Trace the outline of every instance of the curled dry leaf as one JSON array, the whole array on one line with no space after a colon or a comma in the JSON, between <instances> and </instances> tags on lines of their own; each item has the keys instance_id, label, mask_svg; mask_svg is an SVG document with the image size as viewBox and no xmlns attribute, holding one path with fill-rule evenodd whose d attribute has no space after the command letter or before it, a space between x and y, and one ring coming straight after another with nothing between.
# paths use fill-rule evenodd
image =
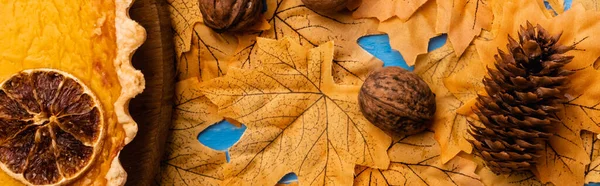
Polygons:
<instances>
[{"instance_id":1,"label":"curled dry leaf","mask_svg":"<svg viewBox=\"0 0 600 186\"><path fill-rule=\"evenodd\" d=\"M585 150L584 144L580 136L580 131L585 130L595 133L600 132L600 127L596 121L600 116L600 86L597 80L600 74L594 67L593 63L600 57L600 48L596 46L600 39L597 34L600 30L600 13L586 12L582 6L575 6L570 10L553 18L549 17L539 5L540 1L513 1L506 4L503 11L503 16L499 21L500 26L492 33L498 33L493 40L476 40L476 46L483 66L472 71L486 71L485 67L492 67L495 61L493 57L497 52L497 48L506 50L507 39L508 35L516 36L519 26L529 21L534 24L539 24L553 34L564 32L559 43L566 45L576 44L576 49L566 54L575 56L574 60L564 68L576 71L574 75L570 76L571 86L567 93L570 101L561 105L563 110L556 115L562 122L554 126L552 133L554 134L546 145L543 154L538 161L537 168L534 172L538 172L538 177L543 183L550 182L556 185L583 185L585 168L590 162L590 158ZM454 90L483 90L483 85L470 82L481 81L485 75L477 74L461 73L456 77L466 81L456 81L450 85L458 88ZM466 115L472 114L472 110L474 101L469 101L458 111ZM454 94L468 94L468 92L454 92Z\"/></svg>"},{"instance_id":2,"label":"curled dry leaf","mask_svg":"<svg viewBox=\"0 0 600 186\"><path fill-rule=\"evenodd\" d=\"M240 43L234 58L235 66L245 69L253 69L261 64L258 47L256 45L256 38L261 37L275 39L287 37L295 38L300 44L308 48L312 48L332 40L335 41L335 50L333 72L334 80L339 83L346 84L361 84L369 73L369 70L382 65L382 63L358 45L357 41L360 37L379 33L375 30L378 24L377 20L371 19L360 19L356 20L346 13L332 13L327 15L315 12L304 6L301 0L267 0L267 9L265 16L272 28L268 30L240 35L238 35Z\"/></svg>"},{"instance_id":3,"label":"curled dry leaf","mask_svg":"<svg viewBox=\"0 0 600 186\"><path fill-rule=\"evenodd\" d=\"M291 172L297 175L300 183L311 185L352 185L353 168L356 164L377 168L385 168L390 164L386 151L391 142L390 137L367 121L361 113L357 101L360 86L352 85L340 85L335 83L332 76L334 45L332 41L310 50L299 44L293 38L285 38L280 41L258 38L256 48L257 52L256 59L262 65L252 70L246 69L231 68L227 75L202 84L203 93L219 107L219 113L228 118L234 119L247 125L247 130L241 140L230 149L231 160L225 171L225 183L231 185L275 185L281 177Z\"/></svg>"},{"instance_id":4,"label":"curled dry leaf","mask_svg":"<svg viewBox=\"0 0 600 186\"><path fill-rule=\"evenodd\" d=\"M463 79L454 78L459 74L479 74L483 75L483 73L478 71L470 71L473 66L478 66L478 56L474 47L470 47L462 57L456 57L451 45L447 44L442 47L425 55L419 56L415 68L415 72L427 82L436 96L437 108L431 129L435 131L435 138L440 146L440 160L444 163L449 161L462 151L470 153L472 149L471 145L467 140L470 136L467 132L468 126L467 117L457 114L457 110L469 100L476 96L474 92L459 94L453 94L449 89L454 88L446 84L451 84L455 81L463 81ZM472 83L481 83L479 81Z\"/></svg>"},{"instance_id":5,"label":"curled dry leaf","mask_svg":"<svg viewBox=\"0 0 600 186\"><path fill-rule=\"evenodd\" d=\"M403 1L393 0L364 0L358 9L354 11L353 16L356 18L368 18L375 17L382 22L387 20L395 16L399 18L402 21L407 21L419 8L425 4L428 0L402 0ZM435 0L429 0L430 2Z\"/></svg>"},{"instance_id":6,"label":"curled dry leaf","mask_svg":"<svg viewBox=\"0 0 600 186\"><path fill-rule=\"evenodd\" d=\"M157 182L161 185L201 185L212 186L221 185L223 178L223 165L227 163L225 153L213 150L201 144L197 139L198 134L209 126L224 119L217 114L217 107L212 103L200 92L198 78L191 78L180 82L176 86L176 104L173 121L173 125L170 129L170 135L167 142L167 146L165 154L161 164L161 172L157 178Z\"/></svg>"},{"instance_id":7,"label":"curled dry leaf","mask_svg":"<svg viewBox=\"0 0 600 186\"><path fill-rule=\"evenodd\" d=\"M484 186L479 177L475 172L477 165L476 163L465 158L458 156L444 164L440 160L440 150L439 146L434 139L434 134L430 131L426 131L422 133L404 137L395 142L388 152L390 157L391 163L388 169L376 169L359 166L356 167L355 174L354 185L361 186L377 185L378 186L401 185L409 185L413 186L424 185L455 185Z\"/></svg>"}]
</instances>

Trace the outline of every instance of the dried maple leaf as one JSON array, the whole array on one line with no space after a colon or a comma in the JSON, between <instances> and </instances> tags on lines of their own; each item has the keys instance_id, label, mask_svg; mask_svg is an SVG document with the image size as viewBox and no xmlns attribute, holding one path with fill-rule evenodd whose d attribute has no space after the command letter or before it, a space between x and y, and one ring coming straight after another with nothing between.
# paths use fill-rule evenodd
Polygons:
<instances>
[{"instance_id":1,"label":"dried maple leaf","mask_svg":"<svg viewBox=\"0 0 600 186\"><path fill-rule=\"evenodd\" d=\"M264 14L272 28L268 30L240 35L238 35L240 44L234 58L235 66L247 69L251 69L260 65L260 56L256 55L260 52L256 46L256 37L262 37L276 39L287 37L294 38L304 46L311 48L332 40L335 41L336 47L334 58L333 74L336 82L344 84L361 84L368 74L369 70L382 65L382 63L358 45L357 41L360 37L380 33L375 30L379 21L372 19L361 19L355 20L350 15L342 13L323 14L315 12L305 7L301 0L267 0L267 10Z\"/></svg>"},{"instance_id":2,"label":"dried maple leaf","mask_svg":"<svg viewBox=\"0 0 600 186\"><path fill-rule=\"evenodd\" d=\"M436 16L431 16L436 14L437 7L435 1L429 1L407 21L403 21L398 18L393 18L380 23L379 30L388 34L390 38L390 43L393 48L399 50L407 63L410 66L414 65L416 59L419 54L427 53L429 40L433 37L437 35L436 28Z\"/></svg>"},{"instance_id":3,"label":"dried maple leaf","mask_svg":"<svg viewBox=\"0 0 600 186\"><path fill-rule=\"evenodd\" d=\"M600 1L594 0L572 0L572 4L574 5L580 3L583 5L586 10L589 10L600 11Z\"/></svg>"},{"instance_id":4,"label":"dried maple leaf","mask_svg":"<svg viewBox=\"0 0 600 186\"><path fill-rule=\"evenodd\" d=\"M353 16L356 18L367 18L376 17L379 21L384 21L395 16L403 21L407 21L419 8L425 4L428 0L372 0L367 1L363 1L363 2L358 9L354 11Z\"/></svg>"},{"instance_id":5,"label":"dried maple leaf","mask_svg":"<svg viewBox=\"0 0 600 186\"><path fill-rule=\"evenodd\" d=\"M176 86L176 103L173 126L170 129L170 136L167 142L167 146L165 154L161 164L161 173L157 178L157 182L161 185L220 185L223 179L223 166L226 162L226 153L213 150L201 144L197 139L199 133L211 125L224 119L218 115L216 106L209 101L198 89L200 87L197 78L191 78L180 82Z\"/></svg>"},{"instance_id":6,"label":"dried maple leaf","mask_svg":"<svg viewBox=\"0 0 600 186\"><path fill-rule=\"evenodd\" d=\"M589 165L586 166L585 171L585 183L595 182L596 183L600 182L600 158L598 158L600 155L600 140L597 135L591 132L586 131L582 131L581 136L587 153L592 161Z\"/></svg>"},{"instance_id":7,"label":"dried maple leaf","mask_svg":"<svg viewBox=\"0 0 600 186\"><path fill-rule=\"evenodd\" d=\"M468 185L472 186L483 185L478 175L475 175L476 163L467 159L458 156L444 165L440 160L440 149L433 136L433 132L426 131L419 134L404 137L397 141L393 145L388 151L391 161L389 168L384 170L358 166L355 170L355 176L354 185L361 186L377 185L377 186L400 185Z\"/></svg>"},{"instance_id":8,"label":"dried maple leaf","mask_svg":"<svg viewBox=\"0 0 600 186\"><path fill-rule=\"evenodd\" d=\"M448 37L449 41L451 42L457 56L461 56L470 44L473 39L481 33L482 29L490 30L493 18L493 16L491 8L487 0L454 0L451 19L449 28Z\"/></svg>"},{"instance_id":9,"label":"dried maple leaf","mask_svg":"<svg viewBox=\"0 0 600 186\"><path fill-rule=\"evenodd\" d=\"M498 175L494 173L486 166L481 158L475 158L472 156L465 157L477 163L479 167L476 174L480 176L483 183L488 186L540 186L553 185L549 183L545 184L541 183L532 172L517 172L509 174L504 174Z\"/></svg>"},{"instance_id":10,"label":"dried maple leaf","mask_svg":"<svg viewBox=\"0 0 600 186\"><path fill-rule=\"evenodd\" d=\"M167 3L174 33L174 39L179 79L185 79L193 77L200 77L204 80L211 79L225 74L231 59L237 49L238 43L237 39L233 33L217 33L202 23L202 16L199 6L199 1L195 0L168 0ZM265 30L270 28L265 19L260 19L250 30Z\"/></svg>"},{"instance_id":11,"label":"dried maple leaf","mask_svg":"<svg viewBox=\"0 0 600 186\"><path fill-rule=\"evenodd\" d=\"M456 88L451 86L446 87L446 84L454 84L454 82L467 82L467 80L456 78L457 74L470 73L468 74L479 73L483 75L483 72L469 72L470 68L477 65L478 56L474 47L470 47L464 55L460 57L456 57L453 49L448 43L442 47L425 55L419 56L415 68L415 72L426 81L432 90L436 95L436 100L437 104L436 111L431 129L435 131L435 138L439 144L441 149L440 158L444 164L449 161L462 151L470 153L472 149L471 145L466 139L471 136L467 132L468 126L467 117L457 114L457 109L466 104L464 103L477 95L474 93L453 94L451 88Z\"/></svg>"},{"instance_id":12,"label":"dried maple leaf","mask_svg":"<svg viewBox=\"0 0 600 186\"><path fill-rule=\"evenodd\" d=\"M383 169L390 164L386 151L391 142L390 137L366 120L360 111L357 98L360 86L335 84L332 75L334 44L329 42L310 50L300 45L293 38L285 38L279 41L259 37L256 47L257 52L256 59L262 65L252 70L246 69L230 68L227 75L202 84L204 94L219 107L219 113L228 118L234 119L247 125L247 129L241 140L230 149L231 160L226 169L226 185L275 185L280 178L292 171L297 175L300 183L315 185L348 185L352 183L353 168L356 164Z\"/></svg>"},{"instance_id":13,"label":"dried maple leaf","mask_svg":"<svg viewBox=\"0 0 600 186\"><path fill-rule=\"evenodd\" d=\"M567 93L570 101L562 105L563 110L557 116L561 122L550 132L554 134L546 145L544 152L538 162L536 171L540 180L544 183L551 182L557 185L569 185L573 184L580 185L584 184L584 173L586 165L590 163L590 159L585 150L584 144L580 136L580 131L585 130L596 133L600 132L600 127L596 121L600 116L600 109L598 105L600 101L600 90L598 90L597 79L600 75L593 67L593 62L597 60L600 55L600 48L596 47L600 39L597 34L600 28L600 13L586 12L582 6L575 6L570 10L553 18L547 16L539 5L540 1L514 1L505 4L502 20L497 34L493 40L477 40L476 44L482 65L492 68L495 61L493 57L497 52L497 47L505 50L508 35L516 36L519 26L529 21L541 25L553 34L564 32L559 43L566 45L576 44L577 49L566 54L576 56L565 68L577 71L574 75L570 76L571 86ZM466 83L456 83L464 90L483 90L482 84ZM480 82L484 77L479 74L461 73L462 78ZM474 101L470 101L459 110L462 114L471 115ZM485 71L485 68L474 68L472 72Z\"/></svg>"}]
</instances>

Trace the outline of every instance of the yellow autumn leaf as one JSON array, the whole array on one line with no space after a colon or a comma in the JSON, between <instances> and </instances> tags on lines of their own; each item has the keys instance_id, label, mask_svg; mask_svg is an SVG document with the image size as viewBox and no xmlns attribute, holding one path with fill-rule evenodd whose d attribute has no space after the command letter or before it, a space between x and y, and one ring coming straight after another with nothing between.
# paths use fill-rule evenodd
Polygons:
<instances>
[{"instance_id":1,"label":"yellow autumn leaf","mask_svg":"<svg viewBox=\"0 0 600 186\"><path fill-rule=\"evenodd\" d=\"M564 0L546 0L549 4L551 6L552 10L558 14L560 14L564 12Z\"/></svg>"},{"instance_id":2,"label":"yellow autumn leaf","mask_svg":"<svg viewBox=\"0 0 600 186\"><path fill-rule=\"evenodd\" d=\"M399 50L407 63L410 66L414 65L416 59L419 54L427 53L429 40L433 37L437 35L436 28L436 19L435 15L437 10L436 2L432 0L427 3L407 21L403 21L396 17L380 23L379 30L388 34L390 38L390 43L393 48Z\"/></svg>"},{"instance_id":3,"label":"yellow autumn leaf","mask_svg":"<svg viewBox=\"0 0 600 186\"><path fill-rule=\"evenodd\" d=\"M262 38L258 38L256 48L257 52L256 59L261 65L252 70L248 69L230 68L227 75L202 84L203 93L219 107L219 114L236 120L247 125L247 129L241 140L230 149L231 160L225 170L225 185L275 185L280 178L292 171L297 175L300 183L312 185L352 185L354 165L360 165L377 168L385 168L390 164L386 151L391 143L390 137L366 120L360 111L357 98L360 86L335 84L332 74L334 47L333 41L326 43L316 48L308 49L297 43L295 39L285 38L279 41Z\"/></svg>"},{"instance_id":4,"label":"yellow autumn leaf","mask_svg":"<svg viewBox=\"0 0 600 186\"><path fill-rule=\"evenodd\" d=\"M549 183L545 184L540 182L533 173L529 172L515 172L508 174L502 174L498 175L494 173L486 166L481 158L470 156L466 157L466 158L477 163L479 167L477 171L477 175L481 177L482 182L487 186L550 186L553 184Z\"/></svg>"},{"instance_id":5,"label":"yellow autumn leaf","mask_svg":"<svg viewBox=\"0 0 600 186\"><path fill-rule=\"evenodd\" d=\"M451 42L457 56L461 56L475 37L480 35L482 29L490 30L491 28L492 20L494 19L490 5L484 0L455 0L453 4L452 14L448 34L448 40Z\"/></svg>"},{"instance_id":6,"label":"yellow autumn leaf","mask_svg":"<svg viewBox=\"0 0 600 186\"><path fill-rule=\"evenodd\" d=\"M497 52L497 47L506 51L507 35L516 36L519 26L524 24L528 21L534 24L540 24L552 34L563 33L559 43L566 45L576 44L577 49L566 54L575 56L574 60L565 67L566 69L575 70L575 74L570 76L571 86L567 91L569 102L562 104L562 110L557 115L561 122L551 131L554 135L549 139L534 171L542 183L550 182L556 185L583 185L585 168L590 162L590 158L585 150L584 144L580 136L580 131L585 130L596 133L600 132L600 128L596 121L600 116L600 110L597 105L600 101L600 85L597 85L600 75L593 65L600 55L600 48L596 46L600 39L597 34L600 28L600 13L586 12L582 6L575 6L570 10L553 18L544 13L545 9L539 7L540 1L513 1L505 4L499 30L493 31L498 34L491 40L476 40L477 51L481 60L479 67L472 68L471 72L487 71L484 67L492 67L495 61L493 57ZM471 79L470 81L456 82L447 85L449 89L460 90L469 90L479 92L483 89L482 84L468 83L482 80L484 75L476 73L460 73L458 79ZM461 109L462 114L471 114L472 104L466 104ZM471 94L474 92L461 92ZM461 94L460 91L453 94Z\"/></svg>"},{"instance_id":7,"label":"yellow autumn leaf","mask_svg":"<svg viewBox=\"0 0 600 186\"><path fill-rule=\"evenodd\" d=\"M403 1L393 0L365 0L358 9L354 11L353 16L356 18L370 18L374 17L383 22L395 16L402 21L408 20L419 8L425 4L428 0L402 0ZM429 0L430 2L435 0Z\"/></svg>"},{"instance_id":8,"label":"yellow autumn leaf","mask_svg":"<svg viewBox=\"0 0 600 186\"><path fill-rule=\"evenodd\" d=\"M440 48L425 55L419 56L415 67L415 71L430 87L436 95L436 100L437 104L436 111L431 129L435 132L435 138L440 146L440 159L444 163L449 161L462 151L470 154L473 146L466 140L471 137L467 132L468 126L467 117L457 114L457 110L465 104L465 102L476 96L476 93L463 92L463 94L454 94L445 84L450 84L455 81L464 82L468 82L468 80L454 78L459 74L470 73L468 74L479 73L483 76L483 72L468 72L469 68L477 65L478 56L474 47L468 48L465 54L459 58L455 54L453 49L449 43ZM478 81L472 83L481 83Z\"/></svg>"},{"instance_id":9,"label":"yellow autumn leaf","mask_svg":"<svg viewBox=\"0 0 600 186\"><path fill-rule=\"evenodd\" d=\"M574 5L579 4L579 3L583 5L586 10L600 11L600 1L594 0L572 0L572 5Z\"/></svg>"},{"instance_id":10,"label":"yellow autumn leaf","mask_svg":"<svg viewBox=\"0 0 600 186\"><path fill-rule=\"evenodd\" d=\"M591 132L585 131L581 131L581 137L583 141L585 149L591 160L590 164L586 166L585 171L585 184L593 182L596 183L600 182L600 157L600 144L600 140L597 135Z\"/></svg>"},{"instance_id":11,"label":"yellow autumn leaf","mask_svg":"<svg viewBox=\"0 0 600 186\"><path fill-rule=\"evenodd\" d=\"M376 169L358 166L355 171L355 176L354 185L359 186L367 186L374 185L378 186L407 185L415 186L422 185L445 185L474 186L483 185L479 177L475 172L477 165L476 163L467 159L457 156L445 164L440 161L440 150L439 146L434 139L434 134L430 131L426 131L415 135L406 136L399 139L388 151L390 157L391 163L388 169Z\"/></svg>"},{"instance_id":12,"label":"yellow autumn leaf","mask_svg":"<svg viewBox=\"0 0 600 186\"><path fill-rule=\"evenodd\" d=\"M342 12L338 13L325 14L317 13L305 7L301 0L267 0L267 10L264 15L267 20L271 25L271 29L264 31L243 34L238 36L240 43L234 58L234 66L246 69L253 69L261 64L258 48L256 45L256 38L261 37L275 39L287 37L293 38L302 45L308 48L312 48L330 41L335 41L335 48L333 72L334 79L337 83L346 84L361 84L368 74L371 69L383 65L380 61L364 50L357 44L357 40L364 36L380 33L376 30L379 21L372 19L353 19L351 15Z\"/></svg>"},{"instance_id":13,"label":"yellow autumn leaf","mask_svg":"<svg viewBox=\"0 0 600 186\"><path fill-rule=\"evenodd\" d=\"M191 78L177 83L176 88L176 105L174 112L173 124L170 128L170 135L167 142L166 152L161 163L161 172L157 177L157 182L161 185L193 185L214 186L221 185L223 178L223 166L226 162L226 158L225 153L213 150L201 144L197 139L200 132L213 124L224 119L217 114L217 107L204 96L199 89L200 84L196 78Z\"/></svg>"}]
</instances>

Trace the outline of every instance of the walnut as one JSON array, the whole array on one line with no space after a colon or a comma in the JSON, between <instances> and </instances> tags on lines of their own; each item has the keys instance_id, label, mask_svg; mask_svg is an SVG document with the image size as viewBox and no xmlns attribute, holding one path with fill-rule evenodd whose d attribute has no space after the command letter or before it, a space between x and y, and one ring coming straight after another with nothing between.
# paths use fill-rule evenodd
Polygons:
<instances>
[{"instance_id":1,"label":"walnut","mask_svg":"<svg viewBox=\"0 0 600 186\"><path fill-rule=\"evenodd\" d=\"M228 31L242 31L257 22L263 9L263 0L199 0L200 9L203 17L204 24L211 28L217 32L220 33Z\"/></svg>"},{"instance_id":2,"label":"walnut","mask_svg":"<svg viewBox=\"0 0 600 186\"><path fill-rule=\"evenodd\" d=\"M408 135L418 133L426 129L429 125L434 115L436 108L435 95L424 81L414 73L398 67L385 67L373 71L366 80L361 88L359 95L359 104L362 112L369 121L391 135Z\"/></svg>"},{"instance_id":3,"label":"walnut","mask_svg":"<svg viewBox=\"0 0 600 186\"><path fill-rule=\"evenodd\" d=\"M303 3L309 8L316 11L321 12L330 12L339 11L345 8L349 0L302 0Z\"/></svg>"}]
</instances>

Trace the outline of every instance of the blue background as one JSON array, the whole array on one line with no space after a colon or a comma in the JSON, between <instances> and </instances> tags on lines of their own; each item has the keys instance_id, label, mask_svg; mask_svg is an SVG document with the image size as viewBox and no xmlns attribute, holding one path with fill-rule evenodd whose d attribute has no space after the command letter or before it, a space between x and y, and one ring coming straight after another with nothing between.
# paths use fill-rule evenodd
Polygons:
<instances>
[{"instance_id":1,"label":"blue background","mask_svg":"<svg viewBox=\"0 0 600 186\"><path fill-rule=\"evenodd\" d=\"M246 129L246 125L239 128L226 121L223 121L210 127L209 127L198 135L198 140L203 144L213 149L226 152L230 147L238 141ZM372 36L368 36L361 38L357 41L360 46L367 51L384 62L384 66L398 66L406 69L413 70L413 67L408 67L400 52L392 49L391 48L388 35L374 35ZM444 45L447 40L447 35L443 34L442 35L432 38L429 43L428 51L432 51ZM290 173L281 179L280 183L289 183L297 181L297 177L294 173ZM572 0L565 0L565 11L571 7ZM588 184L588 186L600 186L600 184ZM552 9L548 3L545 4L548 9ZM228 162L229 160L229 154L227 154Z\"/></svg>"}]
</instances>

